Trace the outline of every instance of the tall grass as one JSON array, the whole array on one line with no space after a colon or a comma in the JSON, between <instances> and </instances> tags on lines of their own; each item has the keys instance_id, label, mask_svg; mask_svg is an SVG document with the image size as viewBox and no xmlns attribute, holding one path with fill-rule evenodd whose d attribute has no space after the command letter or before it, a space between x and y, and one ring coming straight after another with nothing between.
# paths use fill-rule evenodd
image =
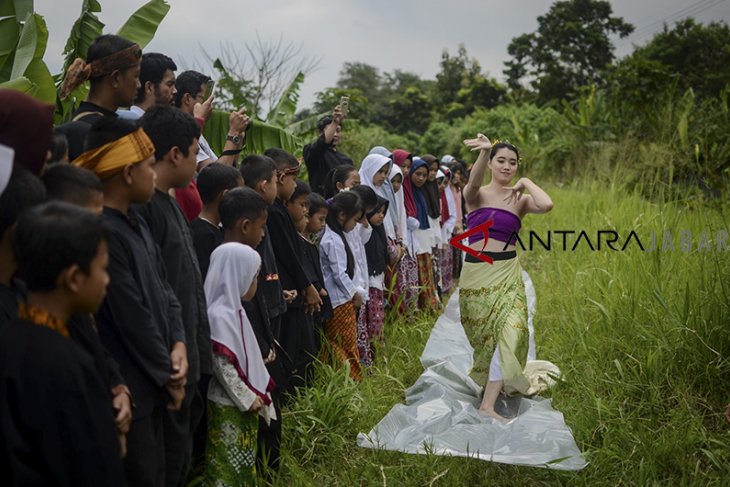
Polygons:
<instances>
[{"instance_id":1,"label":"tall grass","mask_svg":"<svg viewBox=\"0 0 730 487\"><path fill-rule=\"evenodd\" d=\"M355 445L356 433L369 431L393 405L403 400L403 391L423 372L418 360L436 317L423 314L413 319L391 319L386 325L386 344L379 352L373 373L359 384L351 382L344 371L320 365L316 384L295 397L284 412L283 462L275 484L279 485L725 485L730 475L730 427L721 416L730 394L730 251L717 251L717 230L728 230L728 204L705 205L699 200L664 203L648 202L627 190L617 173L594 182L547 187L556 204L552 214L525 218L523 238L532 230L543 236L549 230L586 230L595 247L597 230L616 230L623 241L633 229L646 247L654 230L658 240L658 250L646 253L632 242L625 251L591 251L584 241L573 251L554 246L550 251L538 248L521 252L521 261L534 280L538 295L538 312L535 321L538 356L555 362L564 371L564 380L550 392L554 406L563 413L590 465L582 471L571 473L496 464L478 460L361 449ZM692 232L692 248L685 252L680 245L682 229ZM696 249L703 229L712 243L710 251ZM662 250L662 239L668 230L673 236L674 250ZM567 239L571 248L575 235Z\"/></svg>"}]
</instances>

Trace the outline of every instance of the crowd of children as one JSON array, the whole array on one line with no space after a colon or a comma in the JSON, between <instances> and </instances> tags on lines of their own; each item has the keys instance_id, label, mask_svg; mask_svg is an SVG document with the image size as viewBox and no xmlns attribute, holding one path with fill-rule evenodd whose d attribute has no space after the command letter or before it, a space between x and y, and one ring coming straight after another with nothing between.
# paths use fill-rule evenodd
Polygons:
<instances>
[{"instance_id":1,"label":"crowd of children","mask_svg":"<svg viewBox=\"0 0 730 487\"><path fill-rule=\"evenodd\" d=\"M100 112L71 146L84 148L78 157L42 168L37 155L24 155L25 144L42 144L44 139L3 141L15 149L15 160L1 196L0 287L2 318L0 329L0 472L11 485L55 483L73 485L183 485L196 460L210 485L245 485L255 481L256 466L277 469L280 455L282 406L293 393L311 383L315 360L348 368L351 379L361 380L378 360L377 351L387 335L386 316L405 317L420 309L437 310L458 276L461 259L448 240L463 228L461 187L467 169L456 160L376 147L356 166L339 155L314 190L300 176L301 161L279 147L243 158L238 167L208 158L201 164L201 120L171 106L151 105L134 122ZM139 60L134 46L123 47L103 64L124 70ZM23 94L0 94L15 101L22 111L39 105ZM319 124L339 137L339 110ZM183 211L179 200L192 194L199 203Z\"/></svg>"}]
</instances>

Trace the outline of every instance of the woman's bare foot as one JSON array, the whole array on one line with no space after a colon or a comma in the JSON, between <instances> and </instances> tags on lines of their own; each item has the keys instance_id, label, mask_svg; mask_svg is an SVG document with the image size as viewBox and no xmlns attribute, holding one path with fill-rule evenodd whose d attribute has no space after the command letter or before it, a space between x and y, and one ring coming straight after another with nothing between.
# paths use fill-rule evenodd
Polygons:
<instances>
[{"instance_id":1,"label":"woman's bare foot","mask_svg":"<svg viewBox=\"0 0 730 487\"><path fill-rule=\"evenodd\" d=\"M502 421L508 421L508 419L502 416L497 413L492 409L491 410L479 409L478 411L480 415L485 416L491 417L497 420Z\"/></svg>"}]
</instances>

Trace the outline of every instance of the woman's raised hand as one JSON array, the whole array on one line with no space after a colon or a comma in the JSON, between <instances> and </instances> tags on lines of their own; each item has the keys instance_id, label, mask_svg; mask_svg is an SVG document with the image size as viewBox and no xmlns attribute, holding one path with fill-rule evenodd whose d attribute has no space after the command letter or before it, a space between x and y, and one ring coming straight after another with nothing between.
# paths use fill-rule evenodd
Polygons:
<instances>
[{"instance_id":1,"label":"woman's raised hand","mask_svg":"<svg viewBox=\"0 0 730 487\"><path fill-rule=\"evenodd\" d=\"M502 200L506 201L510 204L519 202L523 195L526 189L523 179L520 179L514 186L510 187L503 187L503 189L511 191L510 192L507 197Z\"/></svg>"},{"instance_id":2,"label":"woman's raised hand","mask_svg":"<svg viewBox=\"0 0 730 487\"><path fill-rule=\"evenodd\" d=\"M488 151L493 147L490 141L484 134L478 133L476 138L470 139L465 139L464 144L473 151L480 150Z\"/></svg>"}]
</instances>

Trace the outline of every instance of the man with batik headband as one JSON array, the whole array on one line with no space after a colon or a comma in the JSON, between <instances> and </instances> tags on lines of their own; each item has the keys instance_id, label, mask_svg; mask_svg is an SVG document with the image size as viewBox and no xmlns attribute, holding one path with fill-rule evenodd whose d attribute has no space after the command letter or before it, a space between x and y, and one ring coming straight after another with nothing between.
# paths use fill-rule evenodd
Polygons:
<instances>
[{"instance_id":1,"label":"man with batik headband","mask_svg":"<svg viewBox=\"0 0 730 487\"><path fill-rule=\"evenodd\" d=\"M105 300L96 316L97 326L103 343L117 361L135 400L132 425L127 436L127 457L123 460L127 485L165 485L165 439L163 429L164 408L179 409L184 397L188 363L180 305L167 281L167 276L159 250L144 219L130 205L147 203L153 195L155 186L154 157L155 148L144 130L117 118L104 117L91 127L85 143L88 150L73 163L94 171L102 181L104 194L103 222L109 238L109 267L110 283Z\"/></svg>"},{"instance_id":2,"label":"man with batik headband","mask_svg":"<svg viewBox=\"0 0 730 487\"><path fill-rule=\"evenodd\" d=\"M139 85L140 64L142 52L137 44L116 35L102 35L97 38L89 48L86 63L78 57L68 69L61 90L61 97L66 98L76 87L89 80L89 94L86 101L82 102L72 116L71 122L59 127L59 131L67 136L69 147L69 159L73 160L85 150L83 142L91 124L104 117L117 117L117 108L130 106L134 103Z\"/></svg>"}]
</instances>

